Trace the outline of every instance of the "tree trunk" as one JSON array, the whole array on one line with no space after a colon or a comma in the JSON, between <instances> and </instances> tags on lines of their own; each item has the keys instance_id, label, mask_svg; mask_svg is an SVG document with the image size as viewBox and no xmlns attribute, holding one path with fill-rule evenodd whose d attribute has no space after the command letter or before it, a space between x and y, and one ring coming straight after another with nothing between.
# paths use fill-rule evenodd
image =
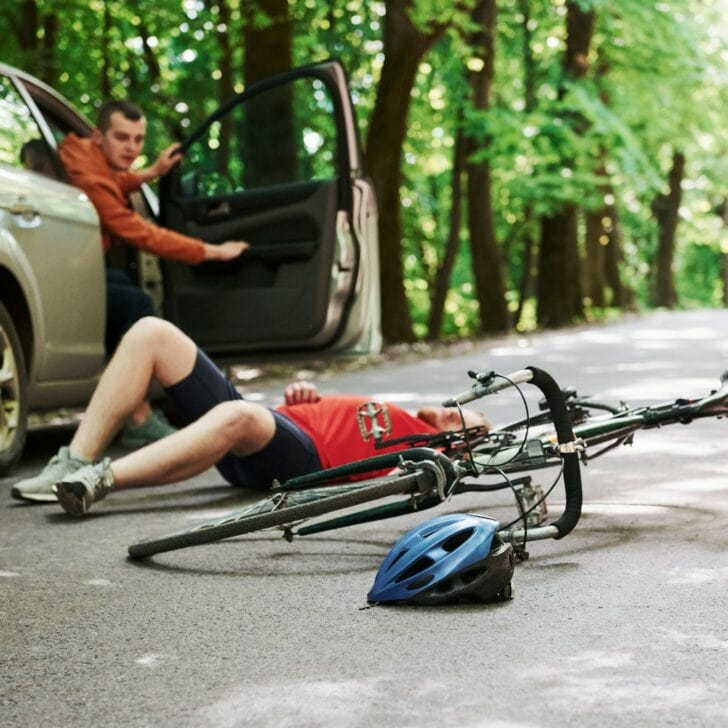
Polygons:
<instances>
[{"instance_id":1,"label":"tree trunk","mask_svg":"<svg viewBox=\"0 0 728 728\"><path fill-rule=\"evenodd\" d=\"M267 94L247 106L244 129L245 147L249 151L244 170L244 185L259 186L296 180L297 160L294 125L294 108L291 85L287 85L274 93ZM288 12L288 0L256 0L246 2L243 7L244 24L243 37L244 59L244 81L247 86L267 77L289 70L292 65L292 25ZM265 13L269 21L264 28L255 22L255 14L260 11ZM277 163L273 169L270 164L270 144L276 147Z\"/></svg>"},{"instance_id":2,"label":"tree trunk","mask_svg":"<svg viewBox=\"0 0 728 728\"><path fill-rule=\"evenodd\" d=\"M2 8L2 16L7 22L9 28L16 38L24 57L23 68L50 85L54 85L57 79L56 56L55 52L58 28L58 17L55 10L41 11L36 0L20 0L17 4L17 12L6 6ZM40 32L42 28L42 38Z\"/></svg>"},{"instance_id":3,"label":"tree trunk","mask_svg":"<svg viewBox=\"0 0 728 728\"><path fill-rule=\"evenodd\" d=\"M147 68L150 84L161 87L161 67L153 49L149 42L150 33L146 22L140 21L137 27L142 41L142 54Z\"/></svg>"},{"instance_id":4,"label":"tree trunk","mask_svg":"<svg viewBox=\"0 0 728 728\"><path fill-rule=\"evenodd\" d=\"M721 274L723 290L722 300L724 307L728 307L728 252L723 249L721 245ZM724 198L717 211L718 215L720 216L724 227L728 227L728 198Z\"/></svg>"},{"instance_id":5,"label":"tree trunk","mask_svg":"<svg viewBox=\"0 0 728 728\"><path fill-rule=\"evenodd\" d=\"M176 99L167 95L167 87L162 78L162 70L154 48L149 42L150 38L155 35L156 29L152 26L152 30L143 19L137 24L137 31L142 44L142 56L146 73L129 78L133 81L129 87L129 98L137 98L142 83L145 90L151 88L157 105L161 108L166 110L172 108ZM178 116L165 113L157 113L158 119L162 121L170 138L179 139L184 137L184 132ZM140 0L128 0L129 6L143 16ZM140 65L137 57L134 64Z\"/></svg>"},{"instance_id":6,"label":"tree trunk","mask_svg":"<svg viewBox=\"0 0 728 728\"><path fill-rule=\"evenodd\" d=\"M521 17L523 77L524 91L524 113L530 113L536 107L537 65L533 52L531 18L529 0L519 0L519 8ZM516 312L514 316L514 323L517 329L521 319L525 302L528 297L532 295L534 286L534 255L536 244L532 231L531 219L533 214L532 206L529 204L524 208L521 228L525 233L522 242L522 266L518 286L518 303Z\"/></svg>"},{"instance_id":7,"label":"tree trunk","mask_svg":"<svg viewBox=\"0 0 728 728\"><path fill-rule=\"evenodd\" d=\"M17 36L20 47L25 51L36 51L38 44L38 32L40 25L38 6L36 0L21 0L20 5L21 17L21 21L17 29ZM37 73L40 65L36 63L33 72Z\"/></svg>"},{"instance_id":8,"label":"tree trunk","mask_svg":"<svg viewBox=\"0 0 728 728\"><path fill-rule=\"evenodd\" d=\"M59 18L56 12L46 12L43 17L43 38L40 50L41 54L41 69L40 78L46 83L50 85L54 85L58 77L58 73L56 52L56 48L59 24Z\"/></svg>"},{"instance_id":9,"label":"tree trunk","mask_svg":"<svg viewBox=\"0 0 728 728\"><path fill-rule=\"evenodd\" d=\"M607 167L608 149L601 145L599 152L599 160L595 173L606 181L598 189L603 203L598 209L586 212L585 279L585 293L594 306L602 307L609 304L621 308L625 305L625 294L621 280L620 269L622 258L617 208L610 200L614 198L614 191L608 179ZM611 98L604 80L609 75L609 64L605 54L600 54L596 62L595 71L596 79L600 86L600 99L607 108L611 105Z\"/></svg>"},{"instance_id":10,"label":"tree trunk","mask_svg":"<svg viewBox=\"0 0 728 728\"><path fill-rule=\"evenodd\" d=\"M536 104L537 74L537 63L533 53L532 42L533 31L531 25L531 18L529 0L519 0L519 8L522 19L521 21L522 41L523 80L524 86L524 109L527 113L533 110Z\"/></svg>"},{"instance_id":11,"label":"tree trunk","mask_svg":"<svg viewBox=\"0 0 728 728\"><path fill-rule=\"evenodd\" d=\"M538 319L540 324L547 327L555 327L567 324L584 316L580 276L579 253L577 231L577 209L575 203L568 203L552 214L543 216L541 222L542 231L538 278ZM589 49L593 32L595 16L593 11L585 11L573 0L567 1L567 44L563 60L564 77L567 82L581 79L587 74ZM584 121L573 116L564 122L577 126ZM562 99L566 90L563 85L559 94ZM569 160L564 160L564 164L569 164Z\"/></svg>"},{"instance_id":12,"label":"tree trunk","mask_svg":"<svg viewBox=\"0 0 728 728\"><path fill-rule=\"evenodd\" d=\"M109 50L111 43L110 33L112 26L112 17L107 2L104 2L103 8L102 25L102 56L100 85L101 95L101 99L104 100L111 98L111 67L112 65Z\"/></svg>"},{"instance_id":13,"label":"tree trunk","mask_svg":"<svg viewBox=\"0 0 728 728\"><path fill-rule=\"evenodd\" d=\"M429 33L424 33L413 24L408 16L409 0L387 0L383 26L384 59L374 108L370 118L366 147L369 173L377 193L379 209L379 232L381 267L381 299L383 336L386 342L413 341L414 335L411 316L404 288L404 271L401 246L402 226L400 209L401 153L406 131L411 92L419 63L426 52L445 30L443 26L434 26Z\"/></svg>"},{"instance_id":14,"label":"tree trunk","mask_svg":"<svg viewBox=\"0 0 728 728\"><path fill-rule=\"evenodd\" d=\"M459 248L462 212L462 179L465 163L465 141L462 133L459 129L456 137L453 155L453 165L451 189L451 205L449 221L449 231L443 257L438 267L432 289L427 338L431 340L436 340L440 337L444 315L444 309L452 272Z\"/></svg>"},{"instance_id":15,"label":"tree trunk","mask_svg":"<svg viewBox=\"0 0 728 728\"><path fill-rule=\"evenodd\" d=\"M521 273L518 286L518 303L514 318L514 324L517 329L523 314L523 310L526 300L531 296L533 291L534 272L534 253L536 246L536 242L531 231L531 226L529 223L532 213L530 205L524 209L524 225L522 226L525 232L522 242L522 263Z\"/></svg>"},{"instance_id":16,"label":"tree trunk","mask_svg":"<svg viewBox=\"0 0 728 728\"><path fill-rule=\"evenodd\" d=\"M583 318L583 308L579 278L578 246L577 235L577 210L574 204L564 205L560 213L543 217L541 221L541 246L539 258L539 273L537 283L538 321L543 327L556 327L571 323L574 319Z\"/></svg>"},{"instance_id":17,"label":"tree trunk","mask_svg":"<svg viewBox=\"0 0 728 728\"><path fill-rule=\"evenodd\" d=\"M476 162L470 161L467 165L468 193L468 224L473 268L480 311L481 330L485 332L504 332L510 328L510 318L507 309L502 257L495 237L495 229L492 206L490 164L488 159ZM496 10L495 0L478 0L473 12L473 21L477 29L471 38L472 52L483 60L481 71L472 71L468 73L473 107L476 111L487 111L490 105L490 91L494 76L495 30ZM483 140L471 138L468 142L468 152L472 154L481 150L484 144ZM491 142L486 139L485 146Z\"/></svg>"},{"instance_id":18,"label":"tree trunk","mask_svg":"<svg viewBox=\"0 0 728 728\"><path fill-rule=\"evenodd\" d=\"M288 11L288 0L248 0L243 5L243 16L245 20L243 34L244 62L244 78L246 85L250 85L269 76L289 70L292 65L292 26ZM254 23L255 12L263 12L269 19L265 27L260 27Z\"/></svg>"},{"instance_id":19,"label":"tree trunk","mask_svg":"<svg viewBox=\"0 0 728 728\"><path fill-rule=\"evenodd\" d=\"M671 308L677 303L677 298L672 267L674 258L677 225L679 218L679 210L681 199L681 186L685 164L685 158L683 153L677 151L673 153L672 166L669 175L669 193L658 196L653 205L653 210L658 226L658 242L654 305Z\"/></svg>"},{"instance_id":20,"label":"tree trunk","mask_svg":"<svg viewBox=\"0 0 728 728\"><path fill-rule=\"evenodd\" d=\"M611 229L607 231L608 241L605 252L605 280L607 287L611 293L611 305L621 309L626 309L632 307L632 297L631 293L621 280L621 269L623 257L621 232L617 207L609 204L605 209L605 215L610 221Z\"/></svg>"},{"instance_id":21,"label":"tree trunk","mask_svg":"<svg viewBox=\"0 0 728 728\"><path fill-rule=\"evenodd\" d=\"M218 86L218 100L220 104L234 95L233 64L233 50L231 39L232 15L228 0L218 0L218 19L220 24L225 26L225 30L216 32L217 43L220 53L219 65L220 75ZM232 139L234 131L233 117L230 113L221 118L220 137L220 145L217 151L216 163L218 172L223 176L227 176L229 169L229 162L232 146Z\"/></svg>"},{"instance_id":22,"label":"tree trunk","mask_svg":"<svg viewBox=\"0 0 728 728\"><path fill-rule=\"evenodd\" d=\"M593 307L603 308L606 302L605 295L605 259L606 233L603 221L603 207L596 210L589 210L585 212L585 225L586 229L585 242L584 292Z\"/></svg>"}]
</instances>

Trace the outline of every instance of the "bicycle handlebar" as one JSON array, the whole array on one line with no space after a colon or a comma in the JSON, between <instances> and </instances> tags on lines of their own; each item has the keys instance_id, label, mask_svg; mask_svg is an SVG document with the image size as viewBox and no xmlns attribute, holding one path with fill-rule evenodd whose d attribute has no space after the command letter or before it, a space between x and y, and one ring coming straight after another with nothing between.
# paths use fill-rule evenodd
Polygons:
<instances>
[{"instance_id":1,"label":"bicycle handlebar","mask_svg":"<svg viewBox=\"0 0 728 728\"><path fill-rule=\"evenodd\" d=\"M565 399L562 391L554 379L546 372L535 367L528 367L533 374L531 382L541 390L551 411L558 441L563 456L563 472L566 502L562 516L550 525L556 529L558 533L555 538L560 539L569 533L577 524L581 515L582 497L582 490L579 457L574 447L575 443L573 430Z\"/></svg>"},{"instance_id":2,"label":"bicycle handlebar","mask_svg":"<svg viewBox=\"0 0 728 728\"><path fill-rule=\"evenodd\" d=\"M709 395L689 404L693 405L693 416L703 417L712 416L718 417L728 415L728 371L724 371L720 378L721 384L720 388L714 391Z\"/></svg>"},{"instance_id":3,"label":"bicycle handlebar","mask_svg":"<svg viewBox=\"0 0 728 728\"><path fill-rule=\"evenodd\" d=\"M442 406L454 406L465 403L519 384L530 383L540 389L551 412L560 452L563 459L563 473L566 501L562 515L548 527L534 530L543 531L543 537L549 536L559 539L568 534L577 524L581 514L582 492L579 457L576 451L574 435L563 391L548 373L536 367L528 367L506 375L469 373L476 381L470 389L447 400ZM523 533L514 531L507 534L500 534L513 541L523 537Z\"/></svg>"}]
</instances>

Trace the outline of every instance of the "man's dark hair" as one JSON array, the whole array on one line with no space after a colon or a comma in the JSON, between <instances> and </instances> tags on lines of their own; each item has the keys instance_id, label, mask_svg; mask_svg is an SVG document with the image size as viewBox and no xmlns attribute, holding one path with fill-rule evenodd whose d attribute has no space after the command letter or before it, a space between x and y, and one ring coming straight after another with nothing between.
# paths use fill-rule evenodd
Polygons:
<instances>
[{"instance_id":1,"label":"man's dark hair","mask_svg":"<svg viewBox=\"0 0 728 728\"><path fill-rule=\"evenodd\" d=\"M137 121L145 117L141 108L132 102L124 100L111 100L103 103L98 112L97 126L102 133L106 131L110 128L110 118L112 114L117 112L122 114L125 118L131 121Z\"/></svg>"}]
</instances>

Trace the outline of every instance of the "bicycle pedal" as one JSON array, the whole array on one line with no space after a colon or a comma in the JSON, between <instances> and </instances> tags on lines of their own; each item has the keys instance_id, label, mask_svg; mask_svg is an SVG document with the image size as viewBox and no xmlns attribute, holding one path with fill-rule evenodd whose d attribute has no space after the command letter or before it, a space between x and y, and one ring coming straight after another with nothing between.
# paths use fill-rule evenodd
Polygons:
<instances>
[{"instance_id":1,"label":"bicycle pedal","mask_svg":"<svg viewBox=\"0 0 728 728\"><path fill-rule=\"evenodd\" d=\"M376 442L379 442L383 436L389 436L392 431L391 421L389 415L386 405L382 403L372 401L362 404L357 411L357 419L361 435L365 441L371 438Z\"/></svg>"}]
</instances>

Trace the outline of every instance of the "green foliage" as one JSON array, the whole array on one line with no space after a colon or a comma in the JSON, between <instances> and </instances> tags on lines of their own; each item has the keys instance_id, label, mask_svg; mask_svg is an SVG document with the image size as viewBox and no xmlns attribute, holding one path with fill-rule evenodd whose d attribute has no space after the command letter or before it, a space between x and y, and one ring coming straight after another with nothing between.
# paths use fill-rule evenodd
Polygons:
<instances>
[{"instance_id":1,"label":"green foliage","mask_svg":"<svg viewBox=\"0 0 728 728\"><path fill-rule=\"evenodd\" d=\"M451 218L455 140L460 132L479 141L471 161L489 160L496 234L503 247L511 310L517 309L525 239L538 239L538 217L571 202L586 210L614 204L623 246L622 279L642 306L647 302L658 236L652 210L655 197L664 191L673 150L684 152L687 162L674 266L679 296L685 305L720 305L722 298L722 262L728 250L727 227L716 211L728 197L728 83L728 46L725 33L726 0L707 3L700 0L576 0L581 9L594 11L596 21L586 80L564 85L562 59L566 38L567 0L497 0L495 78L488 110L474 111L469 101L467 74L482 65L470 45L472 0L461 3L414 0L409 4L411 20L425 30L437 23L449 29L420 67L412 93L407 137L402 152L402 251L413 318L418 335L426 335L432 282L442 261ZM92 118L104 95L129 96L149 111L149 154L193 131L229 92L243 90L243 35L246 21L261 27L270 21L251 0L30 0L1 4L0 15L5 40L3 60L44 78ZM296 65L339 56L347 68L363 139L375 100L384 51L383 29L386 11L405 0L288 0ZM458 236L460 246L445 307L444 336L473 335L478 323L464 202ZM330 130L314 130L327 140L320 154L298 161L307 175L330 175ZM526 300L522 323L534 326L533 298ZM212 154L207 156L211 185L222 168Z\"/></svg>"}]
</instances>

